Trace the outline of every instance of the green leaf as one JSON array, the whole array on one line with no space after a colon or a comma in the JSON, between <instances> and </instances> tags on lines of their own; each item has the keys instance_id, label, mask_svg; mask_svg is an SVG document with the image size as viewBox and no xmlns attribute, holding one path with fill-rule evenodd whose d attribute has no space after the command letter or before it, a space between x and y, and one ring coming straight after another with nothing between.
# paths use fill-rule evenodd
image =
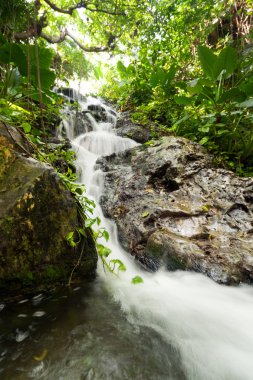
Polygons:
<instances>
[{"instance_id":1,"label":"green leaf","mask_svg":"<svg viewBox=\"0 0 253 380\"><path fill-rule=\"evenodd\" d=\"M102 234L102 235L105 239L107 242L109 239L109 234L105 229Z\"/></svg>"},{"instance_id":2,"label":"green leaf","mask_svg":"<svg viewBox=\"0 0 253 380\"><path fill-rule=\"evenodd\" d=\"M143 217L141 218L147 218L145 217L149 216L149 212L148 211L144 211L141 216Z\"/></svg>"},{"instance_id":3,"label":"green leaf","mask_svg":"<svg viewBox=\"0 0 253 380\"><path fill-rule=\"evenodd\" d=\"M66 237L66 240L71 240L73 238L74 232L72 231L68 233Z\"/></svg>"},{"instance_id":4,"label":"green leaf","mask_svg":"<svg viewBox=\"0 0 253 380\"><path fill-rule=\"evenodd\" d=\"M54 51L45 47L37 47L34 45L29 45L29 47L27 45L19 44L20 48L22 49L25 56L29 55L28 54L28 50L29 48L30 65L30 67L35 68L37 67L37 60L36 56L38 51L39 66L41 71L42 70L49 70L53 59L54 53ZM27 72L28 68L26 63L26 66L22 68L23 72L21 72L21 74L27 76Z\"/></svg>"},{"instance_id":5,"label":"green leaf","mask_svg":"<svg viewBox=\"0 0 253 380\"><path fill-rule=\"evenodd\" d=\"M100 66L98 66L94 68L94 74L96 79L99 80L101 78L103 78L103 74L102 70Z\"/></svg>"},{"instance_id":6,"label":"green leaf","mask_svg":"<svg viewBox=\"0 0 253 380\"><path fill-rule=\"evenodd\" d=\"M208 133L210 129L210 126L209 125L205 125L200 127L199 126L198 131L206 133Z\"/></svg>"},{"instance_id":7,"label":"green leaf","mask_svg":"<svg viewBox=\"0 0 253 380\"><path fill-rule=\"evenodd\" d=\"M203 137L199 142L200 145L206 145L204 144L208 143L209 139L209 137Z\"/></svg>"},{"instance_id":8,"label":"green leaf","mask_svg":"<svg viewBox=\"0 0 253 380\"><path fill-rule=\"evenodd\" d=\"M224 135L232 133L228 130L226 129L222 129L217 131L217 135Z\"/></svg>"},{"instance_id":9,"label":"green leaf","mask_svg":"<svg viewBox=\"0 0 253 380\"><path fill-rule=\"evenodd\" d=\"M120 61L118 61L117 64L117 69L119 73L121 78L123 79L128 77L128 71L125 65Z\"/></svg>"},{"instance_id":10,"label":"green leaf","mask_svg":"<svg viewBox=\"0 0 253 380\"><path fill-rule=\"evenodd\" d=\"M97 248L99 256L104 257L108 257L110 255L111 251L110 249L101 244L97 244Z\"/></svg>"},{"instance_id":11,"label":"green leaf","mask_svg":"<svg viewBox=\"0 0 253 380\"><path fill-rule=\"evenodd\" d=\"M237 53L235 49L230 46L227 46L222 50L217 58L216 57L214 68L214 74L215 78L213 79L218 79L222 71L224 71L223 78L228 79L238 66L238 62Z\"/></svg>"},{"instance_id":12,"label":"green leaf","mask_svg":"<svg viewBox=\"0 0 253 380\"><path fill-rule=\"evenodd\" d=\"M217 60L217 56L213 53L211 49L210 49L205 46L200 46L202 45L198 46L198 55L201 66L203 70L203 71L207 77L213 80L216 80L217 76L216 77L215 67Z\"/></svg>"},{"instance_id":13,"label":"green leaf","mask_svg":"<svg viewBox=\"0 0 253 380\"><path fill-rule=\"evenodd\" d=\"M245 99L245 95L239 88L235 87L224 92L219 99L219 103L227 101L242 101Z\"/></svg>"},{"instance_id":14,"label":"green leaf","mask_svg":"<svg viewBox=\"0 0 253 380\"><path fill-rule=\"evenodd\" d=\"M42 90L49 90L54 84L56 78L56 74L52 71L48 69L40 69L40 78L41 82ZM38 88L38 82L37 69L36 67L32 67L31 70L31 75L33 84Z\"/></svg>"},{"instance_id":15,"label":"green leaf","mask_svg":"<svg viewBox=\"0 0 253 380\"><path fill-rule=\"evenodd\" d=\"M74 241L74 233L72 230L66 237L67 242L69 246L74 247L75 247L77 243Z\"/></svg>"},{"instance_id":16,"label":"green leaf","mask_svg":"<svg viewBox=\"0 0 253 380\"><path fill-rule=\"evenodd\" d=\"M192 97L188 97L179 95L178 96L174 96L174 99L177 104L182 105L187 105L191 104L196 100Z\"/></svg>"},{"instance_id":17,"label":"green leaf","mask_svg":"<svg viewBox=\"0 0 253 380\"><path fill-rule=\"evenodd\" d=\"M22 123L20 127L24 130L25 133L29 133L31 131L32 127L29 123Z\"/></svg>"},{"instance_id":18,"label":"green leaf","mask_svg":"<svg viewBox=\"0 0 253 380\"><path fill-rule=\"evenodd\" d=\"M86 232L83 228L79 228L78 231L82 236L86 237L87 235L86 236Z\"/></svg>"},{"instance_id":19,"label":"green leaf","mask_svg":"<svg viewBox=\"0 0 253 380\"><path fill-rule=\"evenodd\" d=\"M12 89L16 89L20 83L21 80L21 76L19 72L18 68L13 68L15 69L12 69L10 74L8 78L8 80L7 87Z\"/></svg>"},{"instance_id":20,"label":"green leaf","mask_svg":"<svg viewBox=\"0 0 253 380\"><path fill-rule=\"evenodd\" d=\"M113 265L112 271L113 270L114 270L115 265L118 264L118 270L122 271L126 271L126 268L124 264L121 260L117 259L112 259L114 260L110 260L110 263L114 264Z\"/></svg>"},{"instance_id":21,"label":"green leaf","mask_svg":"<svg viewBox=\"0 0 253 380\"><path fill-rule=\"evenodd\" d=\"M253 96L253 77L251 77L244 82L239 86L242 91L248 96Z\"/></svg>"},{"instance_id":22,"label":"green leaf","mask_svg":"<svg viewBox=\"0 0 253 380\"><path fill-rule=\"evenodd\" d=\"M21 71L21 66L22 68L26 66L27 66L25 53L24 55L22 48L17 44L11 43L5 43L4 45L0 47L0 62L4 64L14 63L14 64L18 66L20 73Z\"/></svg>"},{"instance_id":23,"label":"green leaf","mask_svg":"<svg viewBox=\"0 0 253 380\"><path fill-rule=\"evenodd\" d=\"M77 187L75 190L75 193L79 194L77 195L82 195L83 193L83 189L81 187Z\"/></svg>"},{"instance_id":24,"label":"green leaf","mask_svg":"<svg viewBox=\"0 0 253 380\"><path fill-rule=\"evenodd\" d=\"M47 95L51 93L49 92L45 92L43 91L41 95L42 95L42 100L44 104L52 105L52 99L50 95ZM34 92L28 96L32 99L33 100L34 100L38 102L40 101L40 98L38 90L35 91L37 92Z\"/></svg>"},{"instance_id":25,"label":"green leaf","mask_svg":"<svg viewBox=\"0 0 253 380\"><path fill-rule=\"evenodd\" d=\"M87 218L85 221L85 226L86 228L90 228L95 222L96 224L96 219Z\"/></svg>"},{"instance_id":26,"label":"green leaf","mask_svg":"<svg viewBox=\"0 0 253 380\"><path fill-rule=\"evenodd\" d=\"M143 279L139 276L134 276L136 277L132 278L131 282L136 285L136 284L143 283Z\"/></svg>"}]
</instances>

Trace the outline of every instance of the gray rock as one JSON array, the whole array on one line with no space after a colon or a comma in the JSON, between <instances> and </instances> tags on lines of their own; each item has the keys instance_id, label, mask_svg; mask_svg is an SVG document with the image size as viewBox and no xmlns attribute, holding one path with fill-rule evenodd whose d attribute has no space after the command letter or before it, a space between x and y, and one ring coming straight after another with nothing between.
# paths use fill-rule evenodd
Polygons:
<instances>
[{"instance_id":1,"label":"gray rock","mask_svg":"<svg viewBox=\"0 0 253 380\"><path fill-rule=\"evenodd\" d=\"M148 270L154 270L165 264L170 270L180 269L192 270L206 274L218 282L228 284L253 281L253 179L238 177L230 171L213 167L211 158L201 146L182 138L166 137L150 146L141 146L117 155L105 157L98 162L98 166L105 171L105 187L101 202L105 214L116 221L122 245Z\"/></svg>"},{"instance_id":2,"label":"gray rock","mask_svg":"<svg viewBox=\"0 0 253 380\"><path fill-rule=\"evenodd\" d=\"M66 237L69 232L74 231L81 225L77 205L71 194L66 188L52 167L36 160L31 155L30 146L16 129L0 123L0 249L0 292L5 296L19 289L23 290L32 286L33 290L51 284L67 281L82 252L83 258L75 273L80 280L93 276L96 268L97 256L93 239L90 230L86 230L86 239L85 237L75 250L67 245Z\"/></svg>"},{"instance_id":3,"label":"gray rock","mask_svg":"<svg viewBox=\"0 0 253 380\"><path fill-rule=\"evenodd\" d=\"M119 115L116 126L117 130L117 134L122 137L126 137L130 138L139 143L144 143L148 141L151 137L151 133L149 128L138 124L134 124L131 120L130 116L130 112L123 112Z\"/></svg>"}]
</instances>

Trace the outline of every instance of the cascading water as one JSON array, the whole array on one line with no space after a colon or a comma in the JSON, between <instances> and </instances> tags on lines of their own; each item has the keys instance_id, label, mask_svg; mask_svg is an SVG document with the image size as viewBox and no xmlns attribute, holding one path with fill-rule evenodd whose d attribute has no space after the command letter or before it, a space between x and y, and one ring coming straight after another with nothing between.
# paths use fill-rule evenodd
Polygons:
<instances>
[{"instance_id":1,"label":"cascading water","mask_svg":"<svg viewBox=\"0 0 253 380\"><path fill-rule=\"evenodd\" d=\"M101 241L112 250L110 259L116 258L123 261L128 270L117 277L105 271L100 262L96 281L86 287L67 291L63 290L50 296L39 294L32 298L8 305L0 304L0 376L2 380L22 380L33 379L56 380L253 380L253 290L252 286L228 287L218 285L203 275L187 272L169 272L161 269L154 274L142 272L130 255L123 250L118 242L116 226L113 222L104 218L98 201L103 191L104 173L100 170L96 170L96 161L100 156L118 152L136 146L136 142L116 136L114 127L116 122L115 112L98 100L88 99L80 101L80 108L84 122L77 126L75 114L66 110L63 126L64 132L71 140L77 155L76 165L80 174L80 182L84 183L87 189L87 195L95 200L97 205L95 212L101 219L101 225L107 229L110 234L109 243ZM138 274L143 278L144 283L133 285L130 280ZM93 113L96 107L99 114L96 122Z\"/></svg>"},{"instance_id":2,"label":"cascading water","mask_svg":"<svg viewBox=\"0 0 253 380\"><path fill-rule=\"evenodd\" d=\"M107 244L112 251L111 258L118 258L124 262L127 268L127 272L120 274L120 279L105 272L100 264L98 273L113 297L119 302L128 319L132 324L150 328L155 331L178 353L186 379L195 380L249 380L253 378L253 331L252 327L253 315L253 288L245 285L236 288L221 286L200 274L179 271L171 274L163 269L154 274L146 273L141 273L144 283L137 285L131 284L131 278L140 273L140 270L131 258L121 247L118 241L116 227L114 223L103 218L99 203L99 198L103 190L103 173L95 168L95 161L101 156L119 152L138 145L131 140L119 137L114 134L115 118L108 107L103 105L106 115L106 121L100 122L92 121L93 130L78 136L71 141L77 154L77 166L80 173L80 181L86 185L88 196L93 197L97 204L96 212L102 219L102 225L110 232L110 240ZM72 136L70 123L67 129L67 136ZM167 378L181 379L183 377L172 376ZM82 105L82 109L87 109L87 103ZM152 351L152 339L149 346Z\"/></svg>"}]
</instances>

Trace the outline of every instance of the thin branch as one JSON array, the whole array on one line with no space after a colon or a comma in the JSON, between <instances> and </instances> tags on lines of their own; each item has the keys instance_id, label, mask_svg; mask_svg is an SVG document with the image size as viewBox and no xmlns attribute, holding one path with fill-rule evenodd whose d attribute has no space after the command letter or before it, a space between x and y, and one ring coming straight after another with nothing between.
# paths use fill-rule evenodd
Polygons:
<instances>
[{"instance_id":1,"label":"thin branch","mask_svg":"<svg viewBox=\"0 0 253 380\"><path fill-rule=\"evenodd\" d=\"M90 4L86 1L81 1L74 6L71 7L67 9L60 8L49 0L44 0L45 3L49 5L51 9L60 13L72 15L74 11L74 10L83 8L93 12L103 13L113 15L121 15L125 16L126 15L125 12L120 12L112 11L104 9L97 8L95 4L95 8L90 8L89 6L94 4L90 3Z\"/></svg>"},{"instance_id":2,"label":"thin branch","mask_svg":"<svg viewBox=\"0 0 253 380\"><path fill-rule=\"evenodd\" d=\"M87 47L85 46L76 39L76 37L70 32L68 30L66 34L81 48L81 49L87 52L103 52L109 50L109 46L95 47Z\"/></svg>"},{"instance_id":3,"label":"thin branch","mask_svg":"<svg viewBox=\"0 0 253 380\"><path fill-rule=\"evenodd\" d=\"M112 15L121 16L119 15L124 16L126 16L126 13L124 11L120 12L114 11L109 11L104 9L96 8L89 8L87 5L85 8L90 11L92 12L96 12L108 14Z\"/></svg>"},{"instance_id":4,"label":"thin branch","mask_svg":"<svg viewBox=\"0 0 253 380\"><path fill-rule=\"evenodd\" d=\"M66 29L58 36L51 36L43 32L42 31L40 36L45 39L50 43L59 43L63 42L66 38L66 37L70 37L76 44L78 46L84 51L89 52L103 52L109 50L109 46L105 46L99 47L96 46L88 47L84 45L70 32Z\"/></svg>"},{"instance_id":5,"label":"thin branch","mask_svg":"<svg viewBox=\"0 0 253 380\"><path fill-rule=\"evenodd\" d=\"M44 2L48 4L51 8L52 9L55 11L59 12L60 13L72 15L74 10L80 8L80 5L84 2L81 2L67 9L64 9L60 8L49 0L44 0Z\"/></svg>"},{"instance_id":6,"label":"thin branch","mask_svg":"<svg viewBox=\"0 0 253 380\"><path fill-rule=\"evenodd\" d=\"M67 30L65 30L67 29L63 30L59 36L51 36L43 32L41 32L40 37L44 38L47 42L55 44L55 43L59 43L63 42L66 38L67 34Z\"/></svg>"},{"instance_id":7,"label":"thin branch","mask_svg":"<svg viewBox=\"0 0 253 380\"><path fill-rule=\"evenodd\" d=\"M25 40L29 38L38 37L44 38L47 42L54 44L63 42L68 37L70 37L76 44L78 46L84 51L87 52L101 52L108 51L111 47L112 49L111 42L112 37L110 37L108 41L107 46L94 46L88 47L86 46L77 39L71 32L66 29L65 29L57 36L53 36L49 35L41 30L41 28L35 27L33 26L26 31L24 31L19 33L15 33L14 38L17 40ZM38 30L39 28L39 32L38 34Z\"/></svg>"}]
</instances>

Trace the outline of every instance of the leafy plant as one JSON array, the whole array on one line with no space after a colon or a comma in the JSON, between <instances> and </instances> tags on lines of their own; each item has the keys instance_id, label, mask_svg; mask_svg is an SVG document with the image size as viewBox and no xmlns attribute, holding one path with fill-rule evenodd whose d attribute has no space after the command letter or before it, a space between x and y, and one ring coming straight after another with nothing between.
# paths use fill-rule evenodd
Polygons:
<instances>
[{"instance_id":1,"label":"leafy plant","mask_svg":"<svg viewBox=\"0 0 253 380\"><path fill-rule=\"evenodd\" d=\"M177 134L186 136L197 141L206 146L214 152L229 161L232 167L234 161L238 165L253 165L253 121L251 109L253 106L252 95L253 97L253 78L251 75L251 69L245 70L242 63L238 57L237 51L228 45L217 54L205 46L199 46L198 50L199 54L199 61L203 71L203 76L186 83L184 88L179 95L175 97L175 101L179 104L185 106L185 114L178 120L174 124L174 130Z\"/></svg>"}]
</instances>

